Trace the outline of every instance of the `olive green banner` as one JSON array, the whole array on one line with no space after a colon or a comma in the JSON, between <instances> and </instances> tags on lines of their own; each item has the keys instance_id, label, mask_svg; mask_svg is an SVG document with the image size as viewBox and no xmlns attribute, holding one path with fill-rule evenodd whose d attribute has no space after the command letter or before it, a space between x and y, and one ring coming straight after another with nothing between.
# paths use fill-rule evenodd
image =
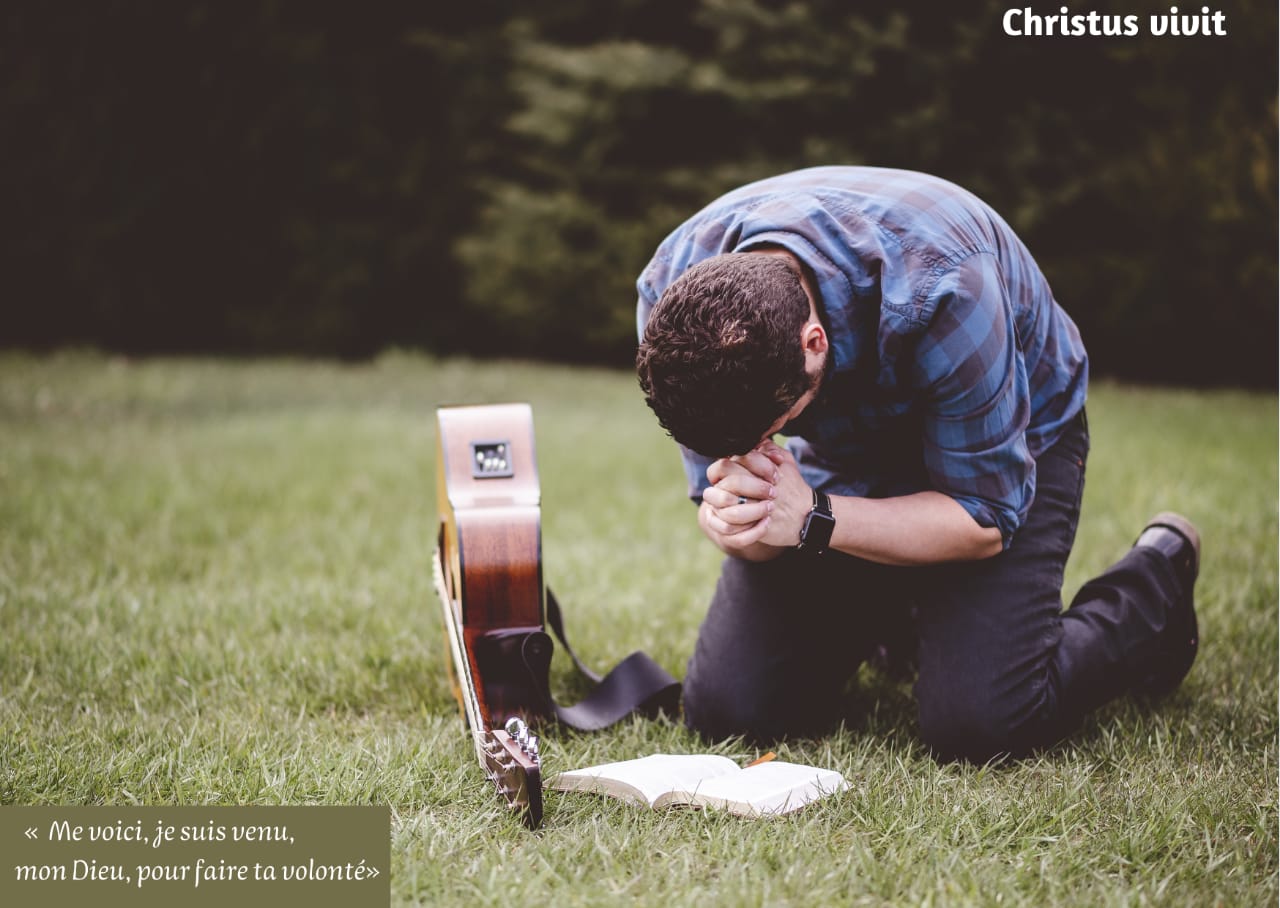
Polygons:
<instances>
[{"instance_id":1,"label":"olive green banner","mask_svg":"<svg viewBox=\"0 0 1280 908\"><path fill-rule=\"evenodd\" d=\"M31 807L0 807L0 905L57 908L65 906L234 906L238 908L278 908L282 904L305 903L311 908L388 905L390 897L390 820L388 807L323 806L167 807Z\"/></svg>"}]
</instances>

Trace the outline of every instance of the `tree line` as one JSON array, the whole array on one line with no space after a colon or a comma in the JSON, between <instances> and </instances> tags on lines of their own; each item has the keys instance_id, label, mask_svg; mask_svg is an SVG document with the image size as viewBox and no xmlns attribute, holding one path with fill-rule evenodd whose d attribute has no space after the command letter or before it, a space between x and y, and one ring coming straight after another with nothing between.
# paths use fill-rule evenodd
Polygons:
<instances>
[{"instance_id":1,"label":"tree line","mask_svg":"<svg viewBox=\"0 0 1280 908\"><path fill-rule=\"evenodd\" d=\"M347 4L331 3L103 2L75 4L12 3L3 16L6 229L7 321L0 344L39 349L82 344L129 352L296 353L360 357L391 347L625 365L634 351L634 278L665 233L720 192L752 179L810 164L861 163L926 170L958 182L992 203L1021 234L1085 336L1097 373L1148 381L1274 387L1277 373L1276 5L1258 0L1226 8L1224 36L1170 37L1009 36L1001 25L1007 4L989 1L850 3L845 0L652 0ZM1107 14L1165 12L1101 1L1093 8Z\"/></svg>"}]
</instances>

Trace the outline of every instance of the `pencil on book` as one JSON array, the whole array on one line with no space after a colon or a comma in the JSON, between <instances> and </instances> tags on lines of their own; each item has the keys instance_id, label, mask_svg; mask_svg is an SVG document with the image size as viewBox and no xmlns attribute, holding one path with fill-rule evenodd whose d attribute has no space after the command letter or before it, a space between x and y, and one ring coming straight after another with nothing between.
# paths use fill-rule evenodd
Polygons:
<instances>
[{"instance_id":1,"label":"pencil on book","mask_svg":"<svg viewBox=\"0 0 1280 908\"><path fill-rule=\"evenodd\" d=\"M773 761L777 756L775 752L770 751L748 764L743 768L748 768L756 765Z\"/></svg>"}]
</instances>

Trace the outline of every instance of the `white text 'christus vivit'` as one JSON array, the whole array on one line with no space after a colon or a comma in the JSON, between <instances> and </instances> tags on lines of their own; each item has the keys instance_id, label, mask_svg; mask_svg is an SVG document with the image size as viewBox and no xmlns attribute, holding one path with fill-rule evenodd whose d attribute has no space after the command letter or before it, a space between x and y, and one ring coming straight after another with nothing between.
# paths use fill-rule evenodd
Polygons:
<instances>
[{"instance_id":1,"label":"white text 'christus vivit'","mask_svg":"<svg viewBox=\"0 0 1280 908\"><path fill-rule=\"evenodd\" d=\"M1183 12L1173 5L1167 13L1158 13L1145 17L1129 14L1105 14L1094 11L1074 12L1064 5L1056 14L1045 14L1028 7L1007 10L1002 17L1003 30L1007 35L1015 37L1134 37L1141 33L1145 23L1147 33L1153 36L1198 37L1221 37L1227 35L1226 14L1203 5L1198 12Z\"/></svg>"}]
</instances>

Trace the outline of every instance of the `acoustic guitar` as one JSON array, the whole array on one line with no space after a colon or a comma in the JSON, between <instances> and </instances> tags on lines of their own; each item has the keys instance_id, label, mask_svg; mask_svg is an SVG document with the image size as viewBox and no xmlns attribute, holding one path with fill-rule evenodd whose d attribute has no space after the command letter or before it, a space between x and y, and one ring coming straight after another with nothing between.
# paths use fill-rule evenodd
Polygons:
<instances>
[{"instance_id":1,"label":"acoustic guitar","mask_svg":"<svg viewBox=\"0 0 1280 908\"><path fill-rule=\"evenodd\" d=\"M540 499L531 410L527 403L444 408L438 409L437 500L440 520L434 574L452 659L451 685L473 739L480 764L510 808L520 813L525 824L535 829L542 819L542 786L538 739L530 729L552 713L546 686L553 646L544 629L544 590L541 566Z\"/></svg>"}]
</instances>

